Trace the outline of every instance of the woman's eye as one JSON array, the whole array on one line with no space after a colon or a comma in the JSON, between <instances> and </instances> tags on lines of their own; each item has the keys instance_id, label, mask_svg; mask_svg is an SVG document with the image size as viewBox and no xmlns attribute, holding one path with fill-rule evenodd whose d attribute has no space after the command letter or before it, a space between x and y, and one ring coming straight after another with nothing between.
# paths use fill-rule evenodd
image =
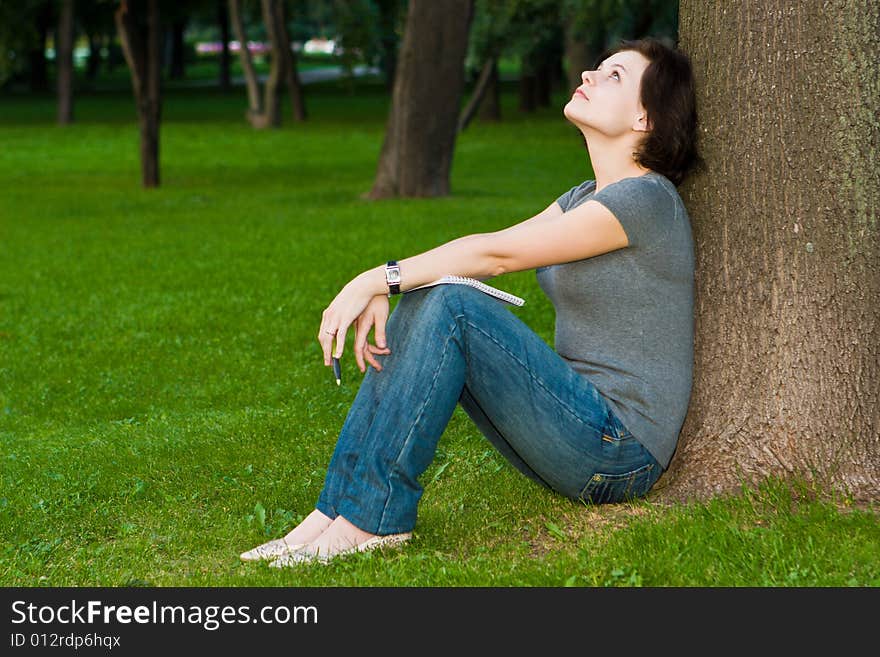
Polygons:
<instances>
[{"instance_id":1,"label":"woman's eye","mask_svg":"<svg viewBox=\"0 0 880 657\"><path fill-rule=\"evenodd\" d=\"M617 76L617 79L620 80L620 77L618 72L616 71L614 71L610 74L613 76Z\"/></svg>"}]
</instances>

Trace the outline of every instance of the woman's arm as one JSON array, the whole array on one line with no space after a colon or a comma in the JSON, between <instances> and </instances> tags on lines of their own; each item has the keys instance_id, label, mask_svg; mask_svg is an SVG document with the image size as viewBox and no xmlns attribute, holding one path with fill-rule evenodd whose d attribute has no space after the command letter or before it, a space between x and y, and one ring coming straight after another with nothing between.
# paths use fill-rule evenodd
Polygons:
<instances>
[{"instance_id":1,"label":"woman's arm","mask_svg":"<svg viewBox=\"0 0 880 657\"><path fill-rule=\"evenodd\" d=\"M423 253L398 261L401 273L401 292L406 291L434 281L447 274L466 276L483 280L505 273L509 265L504 257L505 249L517 249L517 244L510 240L509 232L513 229L543 231L549 220L563 214L560 207L555 201L542 212L512 227L500 232L472 234L456 239ZM383 264L358 275L374 294L388 293ZM522 244L526 248L535 245Z\"/></svg>"},{"instance_id":2,"label":"woman's arm","mask_svg":"<svg viewBox=\"0 0 880 657\"><path fill-rule=\"evenodd\" d=\"M628 238L621 225L609 210L596 201L589 201L565 213L555 202L540 214L509 228L492 233L473 234L453 240L429 251L400 261L401 291L406 291L429 283L447 274L484 278L488 278L502 274L583 259L628 246ZM383 264L364 272L350 281L324 311L318 336L324 355L325 365L331 365L331 352L340 357L343 351L347 330L363 312L372 298L388 292ZM365 336L370 326L360 326L361 334Z\"/></svg>"}]
</instances>

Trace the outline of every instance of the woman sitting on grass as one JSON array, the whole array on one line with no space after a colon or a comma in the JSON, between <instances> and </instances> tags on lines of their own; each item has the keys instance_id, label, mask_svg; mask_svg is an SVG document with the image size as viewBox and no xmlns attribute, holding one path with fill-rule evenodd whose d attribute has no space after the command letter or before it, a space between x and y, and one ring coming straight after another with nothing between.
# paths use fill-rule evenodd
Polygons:
<instances>
[{"instance_id":1,"label":"woman sitting on grass","mask_svg":"<svg viewBox=\"0 0 880 657\"><path fill-rule=\"evenodd\" d=\"M670 462L687 409L692 381L694 256L689 217L676 188L697 161L694 81L687 56L653 39L622 42L597 68L582 73L582 82L564 108L564 114L584 135L595 177L567 191L536 216L499 232L466 236L399 262L399 288L386 278L387 264L365 271L346 284L324 312L318 335L326 366L342 354L348 327L355 325L354 356L364 378L342 428L316 508L288 534L241 554L243 561L271 560L270 566L282 567L404 542L410 538L422 492L419 477L433 460L437 444L458 403L499 451L526 476L567 497L587 503L614 503L646 495ZM481 279L531 269L556 309L555 351L498 300L466 285L437 285L405 294L389 318L389 294L409 291L451 274ZM373 328L375 345L366 341Z\"/></svg>"}]
</instances>

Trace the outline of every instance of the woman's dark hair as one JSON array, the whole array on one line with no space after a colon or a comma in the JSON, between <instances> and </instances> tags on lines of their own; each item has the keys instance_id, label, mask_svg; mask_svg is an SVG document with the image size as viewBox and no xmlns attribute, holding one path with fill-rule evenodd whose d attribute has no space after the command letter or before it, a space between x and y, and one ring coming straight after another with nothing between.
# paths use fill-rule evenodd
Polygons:
<instances>
[{"instance_id":1,"label":"woman's dark hair","mask_svg":"<svg viewBox=\"0 0 880 657\"><path fill-rule=\"evenodd\" d=\"M636 40L624 40L597 60L596 66L609 56L622 51L635 51L641 54L650 62L641 79L640 100L647 113L651 128L634 154L637 164L663 174L678 187L690 170L702 162L697 147L697 116L694 78L690 61L684 53L655 38L649 37Z\"/></svg>"}]
</instances>

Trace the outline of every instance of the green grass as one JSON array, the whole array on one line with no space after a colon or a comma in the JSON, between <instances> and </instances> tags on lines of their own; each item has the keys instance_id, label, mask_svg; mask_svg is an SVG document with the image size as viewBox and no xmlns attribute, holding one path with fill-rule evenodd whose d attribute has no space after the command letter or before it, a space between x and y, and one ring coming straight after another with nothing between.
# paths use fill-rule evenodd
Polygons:
<instances>
[{"instance_id":1,"label":"green grass","mask_svg":"<svg viewBox=\"0 0 880 657\"><path fill-rule=\"evenodd\" d=\"M0 584L7 586L117 585L247 586L564 586L875 586L880 584L880 527L875 510L848 507L845 501L818 499L802 487L776 482L736 497L685 506L647 502L590 508L570 502L531 483L506 464L458 408L442 438L436 460L424 477L426 489L413 542L398 553L360 555L323 567L279 571L238 561L238 553L287 530L312 508L340 427L362 377L346 352L344 385L338 389L322 362L315 337L322 310L350 277L389 258L416 254L462 234L495 230L531 216L590 173L577 133L560 116L564 99L530 117L517 114L513 89L503 97L505 121L497 126L476 123L458 139L450 198L367 202L359 197L372 185L388 104L378 82L361 81L354 96L335 83L308 88L309 124L256 133L243 123L244 95L190 89L169 92L163 111L161 188L141 190L133 101L127 93L96 93L76 99L76 125L55 127L53 99L11 95L0 106L0 405ZM551 342L554 312L530 272L505 275L497 284L529 300L514 312Z\"/></svg>"}]
</instances>

